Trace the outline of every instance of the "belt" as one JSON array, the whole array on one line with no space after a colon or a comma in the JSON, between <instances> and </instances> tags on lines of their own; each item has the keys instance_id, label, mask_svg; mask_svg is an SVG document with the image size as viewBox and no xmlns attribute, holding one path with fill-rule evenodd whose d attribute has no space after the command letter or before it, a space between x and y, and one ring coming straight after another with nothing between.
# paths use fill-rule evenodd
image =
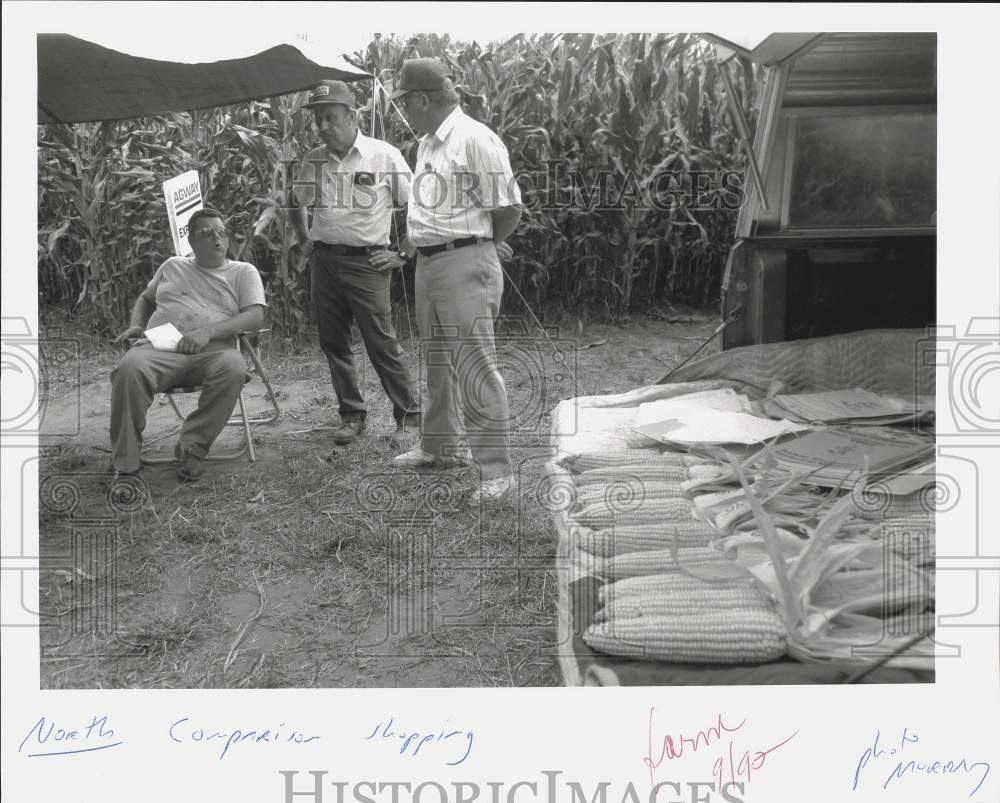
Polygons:
<instances>
[{"instance_id":1,"label":"belt","mask_svg":"<svg viewBox=\"0 0 1000 803\"><path fill-rule=\"evenodd\" d=\"M344 256L357 256L368 255L376 251L384 250L387 246L351 246L340 244L333 244L320 241L315 241L315 247L319 247L328 250L335 255Z\"/></svg>"},{"instance_id":2,"label":"belt","mask_svg":"<svg viewBox=\"0 0 1000 803\"><path fill-rule=\"evenodd\" d=\"M474 237L458 238L451 242L442 244L417 248L418 253L423 256L428 257L446 251L450 251L457 248L489 242L488 238Z\"/></svg>"}]
</instances>

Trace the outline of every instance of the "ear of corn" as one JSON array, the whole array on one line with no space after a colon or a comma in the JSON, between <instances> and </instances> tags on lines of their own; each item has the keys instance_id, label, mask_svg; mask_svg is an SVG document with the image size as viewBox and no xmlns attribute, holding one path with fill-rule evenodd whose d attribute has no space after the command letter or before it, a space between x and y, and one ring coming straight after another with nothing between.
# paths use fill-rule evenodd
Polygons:
<instances>
[{"instance_id":1,"label":"ear of corn","mask_svg":"<svg viewBox=\"0 0 1000 803\"><path fill-rule=\"evenodd\" d=\"M714 536L714 530L699 522L684 522L668 528L662 525L658 525L648 528L612 528L595 531L589 530L580 533L575 543L582 549L595 555L607 557L634 552L668 549L673 539L675 529L677 544L682 547L707 547Z\"/></svg>"},{"instance_id":2,"label":"ear of corn","mask_svg":"<svg viewBox=\"0 0 1000 803\"><path fill-rule=\"evenodd\" d=\"M574 481L578 488L594 484L602 485L618 481L639 481L645 483L680 483L687 478L688 469L680 465L631 465L615 466L585 471L574 477Z\"/></svg>"},{"instance_id":3,"label":"ear of corn","mask_svg":"<svg viewBox=\"0 0 1000 803\"><path fill-rule=\"evenodd\" d=\"M751 586L739 588L715 589L708 582L699 590L681 594L674 591L637 595L610 596L595 616L595 621L674 616L686 617L703 614L709 610L773 612L773 606L765 595Z\"/></svg>"},{"instance_id":4,"label":"ear of corn","mask_svg":"<svg viewBox=\"0 0 1000 803\"><path fill-rule=\"evenodd\" d=\"M576 473L627 466L643 466L666 467L676 466L682 468L686 465L681 454L669 452L663 453L653 449L637 449L612 452L600 452L580 453L566 461L570 468Z\"/></svg>"},{"instance_id":5,"label":"ear of corn","mask_svg":"<svg viewBox=\"0 0 1000 803\"><path fill-rule=\"evenodd\" d=\"M753 579L749 577L710 583L704 580L681 573L670 572L624 579L603 585L599 591L599 599L604 604L612 598L647 595L660 596L668 594L697 597L703 594L706 588L716 591L744 591L755 587ZM765 592L759 591L763 598Z\"/></svg>"},{"instance_id":6,"label":"ear of corn","mask_svg":"<svg viewBox=\"0 0 1000 803\"><path fill-rule=\"evenodd\" d=\"M666 499L686 499L677 487L664 484L656 485L646 485L638 483L628 484L623 482L619 484L611 484L599 486L586 487L577 491L576 499L581 506L604 504L613 507L621 501L621 505L639 506L646 501L654 501Z\"/></svg>"},{"instance_id":7,"label":"ear of corn","mask_svg":"<svg viewBox=\"0 0 1000 803\"><path fill-rule=\"evenodd\" d=\"M603 506L590 507L571 516L576 523L587 525L594 529L602 529L646 525L670 526L679 522L689 522L695 519L689 500L681 499L649 500L637 510L619 510L611 511Z\"/></svg>"},{"instance_id":8,"label":"ear of corn","mask_svg":"<svg viewBox=\"0 0 1000 803\"><path fill-rule=\"evenodd\" d=\"M714 465L714 461L698 455L669 451L659 451L652 449L627 449L623 450L610 450L599 452L581 452L567 458L566 462L576 473L597 469L634 465L661 467L679 466L687 468Z\"/></svg>"},{"instance_id":9,"label":"ear of corn","mask_svg":"<svg viewBox=\"0 0 1000 803\"><path fill-rule=\"evenodd\" d=\"M715 549L703 547L678 547L676 559L671 549L642 552L628 553L605 559L599 573L607 579L613 580L644 575L681 571L681 567L695 569L702 567L722 564L728 566L733 565Z\"/></svg>"},{"instance_id":10,"label":"ear of corn","mask_svg":"<svg viewBox=\"0 0 1000 803\"><path fill-rule=\"evenodd\" d=\"M700 615L684 616L646 616L638 618L617 619L592 625L583 633L583 640L593 649L616 656L686 663L727 664L750 664L778 660L787 653L787 634L779 616L773 612L753 611L719 612L714 611Z\"/></svg>"}]
</instances>

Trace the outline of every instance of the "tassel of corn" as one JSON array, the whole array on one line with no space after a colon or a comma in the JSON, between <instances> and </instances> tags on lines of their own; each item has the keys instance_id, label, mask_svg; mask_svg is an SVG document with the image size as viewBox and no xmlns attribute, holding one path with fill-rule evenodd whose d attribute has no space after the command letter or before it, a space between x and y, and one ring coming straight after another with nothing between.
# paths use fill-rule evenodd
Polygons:
<instances>
[{"instance_id":1,"label":"tassel of corn","mask_svg":"<svg viewBox=\"0 0 1000 803\"><path fill-rule=\"evenodd\" d=\"M609 580L617 580L630 577L671 572L680 572L682 567L696 571L700 568L717 565L732 566L732 562L723 557L717 550L709 547L686 547L678 548L676 561L670 549L642 552L628 553L605 559L599 574Z\"/></svg>"},{"instance_id":2,"label":"tassel of corn","mask_svg":"<svg viewBox=\"0 0 1000 803\"><path fill-rule=\"evenodd\" d=\"M714 664L745 664L769 662L783 658L787 649L787 634L780 618L775 612L752 611L712 612L688 616L649 616L627 619L615 619L590 626L583 634L583 639L592 649L615 656L685 663Z\"/></svg>"}]
</instances>

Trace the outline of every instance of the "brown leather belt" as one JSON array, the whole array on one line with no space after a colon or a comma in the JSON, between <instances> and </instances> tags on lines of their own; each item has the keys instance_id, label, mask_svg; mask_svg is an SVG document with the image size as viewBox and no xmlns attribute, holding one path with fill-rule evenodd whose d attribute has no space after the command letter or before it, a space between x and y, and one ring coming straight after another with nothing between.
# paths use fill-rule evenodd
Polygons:
<instances>
[{"instance_id":1,"label":"brown leather belt","mask_svg":"<svg viewBox=\"0 0 1000 803\"><path fill-rule=\"evenodd\" d=\"M423 256L428 257L446 251L453 250L457 248L489 242L488 238L472 237L457 239L448 243L417 248L418 253Z\"/></svg>"}]
</instances>

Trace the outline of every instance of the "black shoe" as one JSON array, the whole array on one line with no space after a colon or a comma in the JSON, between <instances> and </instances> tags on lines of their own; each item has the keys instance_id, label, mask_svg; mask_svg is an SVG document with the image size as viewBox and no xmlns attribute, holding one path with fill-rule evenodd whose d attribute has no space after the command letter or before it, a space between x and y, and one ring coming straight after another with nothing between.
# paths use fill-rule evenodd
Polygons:
<instances>
[{"instance_id":1,"label":"black shoe","mask_svg":"<svg viewBox=\"0 0 1000 803\"><path fill-rule=\"evenodd\" d=\"M108 469L108 473L115 481L120 477L135 477L141 479L142 477L142 466L130 471L125 471L119 470L112 464Z\"/></svg>"},{"instance_id":2,"label":"black shoe","mask_svg":"<svg viewBox=\"0 0 1000 803\"><path fill-rule=\"evenodd\" d=\"M333 439L334 443L341 446L351 444L365 431L365 422L362 420L350 420L342 423L340 427L334 432Z\"/></svg>"},{"instance_id":3,"label":"black shoe","mask_svg":"<svg viewBox=\"0 0 1000 803\"><path fill-rule=\"evenodd\" d=\"M179 461L177 465L176 472L177 478L183 482L191 482L199 480L205 471L202 459L196 456L188 450L182 450L179 442L175 448L175 454Z\"/></svg>"}]
</instances>

